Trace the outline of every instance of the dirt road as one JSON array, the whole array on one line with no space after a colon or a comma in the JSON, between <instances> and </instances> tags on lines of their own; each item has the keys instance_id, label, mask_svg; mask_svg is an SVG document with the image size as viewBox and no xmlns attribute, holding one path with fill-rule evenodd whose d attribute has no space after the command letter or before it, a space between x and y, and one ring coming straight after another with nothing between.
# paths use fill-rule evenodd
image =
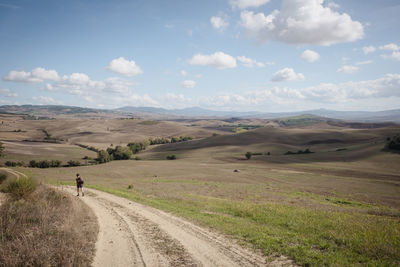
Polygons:
<instances>
[{"instance_id":1,"label":"dirt road","mask_svg":"<svg viewBox=\"0 0 400 267\"><path fill-rule=\"evenodd\" d=\"M165 212L146 206L103 192L91 189L85 189L85 196L80 198L93 210L98 218L100 231L96 245L97 250L93 266L266 266L264 257L241 247L224 237L199 227ZM275 266L284 266L291 265L291 261L281 258L270 265ZM72 194L76 194L75 188L70 187L61 188Z\"/></svg>"}]
</instances>

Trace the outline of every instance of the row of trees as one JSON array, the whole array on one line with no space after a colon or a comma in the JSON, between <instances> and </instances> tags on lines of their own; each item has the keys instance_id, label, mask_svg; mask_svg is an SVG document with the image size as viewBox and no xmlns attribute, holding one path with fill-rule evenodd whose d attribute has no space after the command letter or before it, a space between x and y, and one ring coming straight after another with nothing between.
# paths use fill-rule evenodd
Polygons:
<instances>
[{"instance_id":1,"label":"row of trees","mask_svg":"<svg viewBox=\"0 0 400 267\"><path fill-rule=\"evenodd\" d=\"M193 137L189 136L175 136L177 137L167 138L165 137L149 138L148 141L150 145L162 144L173 143L182 142L186 141L193 140Z\"/></svg>"},{"instance_id":2,"label":"row of trees","mask_svg":"<svg viewBox=\"0 0 400 267\"><path fill-rule=\"evenodd\" d=\"M388 136L387 141L385 147L386 150L389 150L400 151L400 134L398 134L391 138L389 137Z\"/></svg>"},{"instance_id":3,"label":"row of trees","mask_svg":"<svg viewBox=\"0 0 400 267\"><path fill-rule=\"evenodd\" d=\"M114 160L129 160L133 155L145 150L148 146L152 145L161 144L174 143L192 140L194 137L186 136L177 136L179 137L165 138L167 137L150 138L144 141L138 142L132 142L128 143L126 147L121 146L117 146L114 148L110 147L105 150L98 151L98 155L96 161L99 163L105 163ZM167 158L170 159L172 158Z\"/></svg>"}]
</instances>

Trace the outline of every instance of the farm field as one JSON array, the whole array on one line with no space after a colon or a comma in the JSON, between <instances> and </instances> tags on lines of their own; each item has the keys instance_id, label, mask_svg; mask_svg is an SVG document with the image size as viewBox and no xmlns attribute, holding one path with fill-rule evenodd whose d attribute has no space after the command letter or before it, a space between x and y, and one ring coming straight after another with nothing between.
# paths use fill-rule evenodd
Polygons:
<instances>
[{"instance_id":1,"label":"farm field","mask_svg":"<svg viewBox=\"0 0 400 267\"><path fill-rule=\"evenodd\" d=\"M16 168L45 183L73 185L76 172L84 177L86 186L105 191L176 214L204 227L211 228L239 241L244 246L259 249L267 259L273 260L276 256L283 255L293 259L296 264L317 266L322 265L351 265L355 264L385 266L398 264L400 253L400 163L399 154L382 151L387 138L400 132L400 127L395 125L377 128L364 129L345 126L339 127L323 123L304 126L284 127L268 124L264 127L247 130L236 134L224 130L213 136L214 130L207 129L211 124L218 128L219 122L201 121L202 126L179 122L166 122L129 125L132 133L126 133L127 140L139 140L157 136L149 127L155 127L166 136L195 133L195 140L172 144L154 145L135 155L141 160L117 160L98 165L63 168ZM82 155L93 152L68 143L54 145L83 149ZM296 151L308 149L313 153L286 155L287 151ZM90 142L94 145L111 143L104 137L103 141ZM51 156L44 151L35 150L44 158ZM244 154L249 151L254 154L248 161ZM166 160L167 155L176 155L177 160ZM54 128L48 127L49 132L57 132ZM169 128L172 123L182 128L173 127ZM75 128L70 128L71 136ZM65 136L56 134L60 139ZM81 121L74 125L83 125ZM7 158L7 142L5 153ZM17 152L13 157L19 157Z\"/></svg>"}]
</instances>

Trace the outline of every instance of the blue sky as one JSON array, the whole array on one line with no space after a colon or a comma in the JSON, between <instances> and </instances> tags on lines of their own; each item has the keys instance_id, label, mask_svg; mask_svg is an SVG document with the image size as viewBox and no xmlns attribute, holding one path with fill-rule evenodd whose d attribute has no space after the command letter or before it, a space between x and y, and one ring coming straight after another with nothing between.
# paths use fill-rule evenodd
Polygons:
<instances>
[{"instance_id":1,"label":"blue sky","mask_svg":"<svg viewBox=\"0 0 400 267\"><path fill-rule=\"evenodd\" d=\"M282 112L322 108L341 110L383 110L400 108L400 18L400 2L396 0L347 1L341 0L326 1L318 0L275 0L147 1L55 0L0 0L0 104L58 104L102 108L112 108L124 106L149 106L169 108L180 108L196 106L217 110Z\"/></svg>"}]
</instances>

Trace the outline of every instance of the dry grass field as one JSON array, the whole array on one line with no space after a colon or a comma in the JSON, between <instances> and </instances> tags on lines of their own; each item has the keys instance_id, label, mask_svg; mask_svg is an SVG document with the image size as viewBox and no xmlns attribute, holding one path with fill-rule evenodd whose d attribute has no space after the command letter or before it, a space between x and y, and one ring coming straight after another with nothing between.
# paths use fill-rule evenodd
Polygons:
<instances>
[{"instance_id":1,"label":"dry grass field","mask_svg":"<svg viewBox=\"0 0 400 267\"><path fill-rule=\"evenodd\" d=\"M18 168L19 171L31 174L41 181L54 184L73 184L75 173L79 172L85 180L85 185L106 191L180 215L204 226L216 229L239 240L245 245L261 249L266 256L286 255L294 259L297 264L316 266L342 266L359 265L382 266L399 265L400 258L400 154L381 151L387 138L400 132L400 126L392 125L385 127L364 129L347 125L331 125L324 122L302 127L280 127L274 123L256 121L257 126L262 123L264 127L236 134L222 129L228 122L216 121L145 122L138 120L113 120L100 121L93 120L61 121L56 120L46 123L46 130L59 139L67 140L63 145L70 146L74 143L83 143L101 147L154 137L182 135L193 135L199 139L180 143L153 146L137 155L141 160L113 161L109 163L82 167L38 169ZM33 133L40 121L30 122L25 128L23 121L10 123L9 129L20 128ZM288 151L295 151L308 149L315 153L284 155ZM245 155L248 151L254 153L250 160L246 160ZM166 155L176 155L177 160L166 160ZM48 156L53 153L43 150Z\"/></svg>"}]
</instances>

